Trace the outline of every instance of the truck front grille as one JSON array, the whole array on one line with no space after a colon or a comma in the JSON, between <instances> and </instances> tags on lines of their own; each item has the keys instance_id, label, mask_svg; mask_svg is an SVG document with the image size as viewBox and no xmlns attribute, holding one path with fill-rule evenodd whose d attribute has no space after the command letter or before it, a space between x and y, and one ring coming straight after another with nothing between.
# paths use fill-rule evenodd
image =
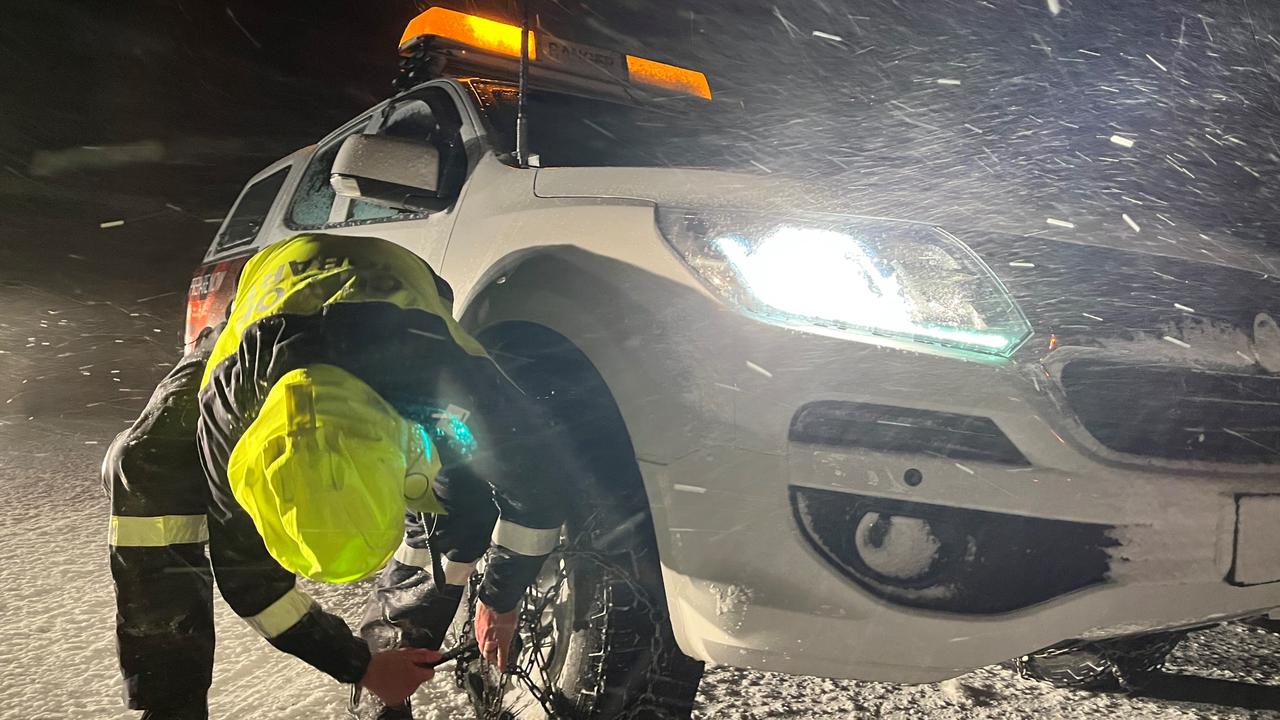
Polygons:
<instances>
[{"instance_id":1,"label":"truck front grille","mask_svg":"<svg viewBox=\"0 0 1280 720\"><path fill-rule=\"evenodd\" d=\"M1232 373L1199 369L1122 364L1113 361L1077 360L1064 365L1061 382L1071 407L1090 434L1103 445L1118 452L1176 460L1239 464L1280 463L1280 377L1254 373Z\"/></svg>"}]
</instances>

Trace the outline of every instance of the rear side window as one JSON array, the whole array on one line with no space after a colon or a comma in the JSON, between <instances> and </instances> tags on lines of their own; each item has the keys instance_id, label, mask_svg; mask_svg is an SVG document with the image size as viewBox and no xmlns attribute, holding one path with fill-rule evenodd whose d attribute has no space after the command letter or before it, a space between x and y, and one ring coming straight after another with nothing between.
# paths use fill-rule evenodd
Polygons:
<instances>
[{"instance_id":1,"label":"rear side window","mask_svg":"<svg viewBox=\"0 0 1280 720\"><path fill-rule=\"evenodd\" d=\"M273 203L283 186L289 171L286 167L252 184L244 191L231 212L230 217L215 239L215 249L219 251L250 243L256 238Z\"/></svg>"}]
</instances>

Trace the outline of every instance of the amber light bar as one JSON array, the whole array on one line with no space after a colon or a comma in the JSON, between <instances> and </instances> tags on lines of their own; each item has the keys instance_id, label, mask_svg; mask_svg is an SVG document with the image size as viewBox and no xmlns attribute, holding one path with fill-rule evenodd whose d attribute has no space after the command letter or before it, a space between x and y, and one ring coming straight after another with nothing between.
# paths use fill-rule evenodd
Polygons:
<instances>
[{"instance_id":1,"label":"amber light bar","mask_svg":"<svg viewBox=\"0 0 1280 720\"><path fill-rule=\"evenodd\" d=\"M402 36L399 47L403 49L406 44L420 36L428 35L435 36L492 53L517 58L521 56L520 27L440 7L431 7L410 21ZM530 30L528 51L530 59L536 59L535 33Z\"/></svg>"},{"instance_id":2,"label":"amber light bar","mask_svg":"<svg viewBox=\"0 0 1280 720\"><path fill-rule=\"evenodd\" d=\"M521 27L441 7L431 7L411 20L403 33L399 47L403 52L412 41L424 36L434 36L485 53L519 59L521 55ZM632 55L625 55L628 78L630 82L709 100L713 97L706 76L700 72ZM573 74L553 52L557 44L553 38L549 41L547 61L540 64ZM538 60L536 32L528 31L528 48L530 60ZM576 47L594 52L608 53L615 59L620 53L581 46ZM559 40L560 45L573 45Z\"/></svg>"},{"instance_id":3,"label":"amber light bar","mask_svg":"<svg viewBox=\"0 0 1280 720\"><path fill-rule=\"evenodd\" d=\"M708 81L703 73L627 54L626 59L629 79L633 82L644 84L698 97L710 101L712 96Z\"/></svg>"}]
</instances>

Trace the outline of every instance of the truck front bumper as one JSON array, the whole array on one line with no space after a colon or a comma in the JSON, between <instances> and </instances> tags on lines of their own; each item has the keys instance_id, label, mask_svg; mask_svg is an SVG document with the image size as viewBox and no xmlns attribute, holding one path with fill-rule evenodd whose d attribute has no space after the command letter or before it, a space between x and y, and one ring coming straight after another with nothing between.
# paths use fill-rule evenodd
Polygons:
<instances>
[{"instance_id":1,"label":"truck front bumper","mask_svg":"<svg viewBox=\"0 0 1280 720\"><path fill-rule=\"evenodd\" d=\"M711 662L791 673L901 682L932 682L1072 639L1108 637L1205 624L1280 608L1280 566L1272 560L1280 519L1280 482L1264 466L1200 467L1117 456L1094 442L1041 384L1051 381L1014 366L797 334L751 323L753 333L786 337L722 347L706 376L685 381L700 389L680 425L711 441L673 458L654 458L637 447L654 514L675 635L686 654ZM806 433L799 419L813 406L834 409L827 425L852 412L923 418L890 448L865 430ZM933 432L956 418L986 419L978 428L961 419L954 444ZM906 557L864 557L869 536L890 554L905 547Z\"/></svg>"}]
</instances>

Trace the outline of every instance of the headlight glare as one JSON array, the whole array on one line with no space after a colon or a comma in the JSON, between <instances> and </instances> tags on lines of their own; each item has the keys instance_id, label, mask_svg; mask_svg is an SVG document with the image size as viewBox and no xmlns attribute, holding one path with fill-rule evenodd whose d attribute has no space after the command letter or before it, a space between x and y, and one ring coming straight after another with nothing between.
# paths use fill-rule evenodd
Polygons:
<instances>
[{"instance_id":1,"label":"headlight glare","mask_svg":"<svg viewBox=\"0 0 1280 720\"><path fill-rule=\"evenodd\" d=\"M771 218L757 213L695 211L662 207L658 212L659 228L680 256L712 290L745 314L779 325L884 336L1008 357L1032 333L1028 322L993 273L965 245L942 229L922 224L842 217Z\"/></svg>"}]
</instances>

